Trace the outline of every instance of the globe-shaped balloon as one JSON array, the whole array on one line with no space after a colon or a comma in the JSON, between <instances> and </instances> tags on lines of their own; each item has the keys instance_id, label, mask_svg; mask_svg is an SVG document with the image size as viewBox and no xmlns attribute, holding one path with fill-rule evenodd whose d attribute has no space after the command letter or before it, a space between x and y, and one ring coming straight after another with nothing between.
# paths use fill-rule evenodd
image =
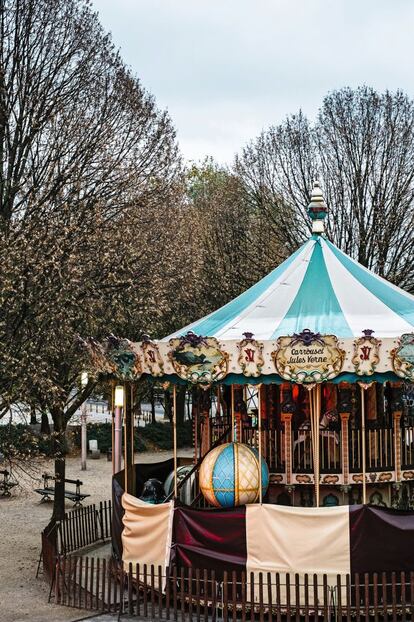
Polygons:
<instances>
[{"instance_id":1,"label":"globe-shaped balloon","mask_svg":"<svg viewBox=\"0 0 414 622\"><path fill-rule=\"evenodd\" d=\"M212 505L218 507L232 507L257 502L259 498L260 475L259 468L259 458L258 451L242 443L230 442L219 446L211 450L204 459L201 465L199 473L199 485L205 499ZM262 497L266 494L269 482L269 473L266 461L262 458L261 464L262 484Z\"/></svg>"}]
</instances>

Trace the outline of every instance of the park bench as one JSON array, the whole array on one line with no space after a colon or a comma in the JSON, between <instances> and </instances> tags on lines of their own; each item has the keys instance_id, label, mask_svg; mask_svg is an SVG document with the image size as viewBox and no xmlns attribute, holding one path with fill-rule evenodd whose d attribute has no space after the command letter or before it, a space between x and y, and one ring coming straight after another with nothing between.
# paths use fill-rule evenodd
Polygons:
<instances>
[{"instance_id":1,"label":"park bench","mask_svg":"<svg viewBox=\"0 0 414 622\"><path fill-rule=\"evenodd\" d=\"M1 496L7 497L11 496L11 489L18 484L11 479L11 472L6 469L4 470L0 470L0 475L4 477L0 482L0 492Z\"/></svg>"},{"instance_id":2,"label":"park bench","mask_svg":"<svg viewBox=\"0 0 414 622\"><path fill-rule=\"evenodd\" d=\"M65 479L65 489L64 496L73 502L75 507L82 507L82 502L85 498L90 496L89 494L81 493L80 488L83 484L80 480ZM41 502L51 500L55 493L55 487L49 485L49 481L51 480L55 481L55 477L49 474L45 473L42 476L44 483L43 488L35 489L35 491L42 496ZM66 490L66 484L70 484L75 486L75 491Z\"/></svg>"}]
</instances>

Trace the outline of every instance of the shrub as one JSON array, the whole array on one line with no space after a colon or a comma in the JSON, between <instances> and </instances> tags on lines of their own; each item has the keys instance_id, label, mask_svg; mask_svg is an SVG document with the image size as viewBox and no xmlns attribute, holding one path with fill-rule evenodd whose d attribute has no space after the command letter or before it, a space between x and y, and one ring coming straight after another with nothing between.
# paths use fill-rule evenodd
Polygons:
<instances>
[{"instance_id":1,"label":"shrub","mask_svg":"<svg viewBox=\"0 0 414 622\"><path fill-rule=\"evenodd\" d=\"M53 455L53 442L51 437L34 433L30 427L24 424L19 424L15 425L4 425L0 426L0 451L4 454L6 458L20 457L39 456L43 455L48 456Z\"/></svg>"},{"instance_id":2,"label":"shrub","mask_svg":"<svg viewBox=\"0 0 414 622\"><path fill-rule=\"evenodd\" d=\"M137 452L149 450L168 450L173 448L173 429L171 423L163 423L157 422L142 428L134 428L134 445ZM101 452L105 452L112 447L112 424L108 422L106 423L88 424L87 429L87 437L88 441L93 439L98 441L98 446ZM191 421L187 421L177 429L177 443L178 447L192 446L192 425ZM80 425L74 429L73 440L76 447L80 448Z\"/></svg>"},{"instance_id":3,"label":"shrub","mask_svg":"<svg viewBox=\"0 0 414 622\"><path fill-rule=\"evenodd\" d=\"M148 425L144 428L138 428L136 431L135 436L141 437L147 444L151 443L155 448L168 450L173 448L173 426L169 423L163 423L158 422ZM179 447L192 446L192 421L187 421L177 428L177 446Z\"/></svg>"}]
</instances>

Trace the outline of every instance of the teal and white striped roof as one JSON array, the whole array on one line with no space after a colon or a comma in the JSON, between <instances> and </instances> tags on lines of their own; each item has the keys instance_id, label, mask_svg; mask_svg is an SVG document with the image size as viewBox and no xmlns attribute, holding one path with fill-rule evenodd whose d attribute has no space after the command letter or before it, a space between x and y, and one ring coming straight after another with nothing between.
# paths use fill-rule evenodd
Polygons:
<instances>
[{"instance_id":1,"label":"teal and white striped roof","mask_svg":"<svg viewBox=\"0 0 414 622\"><path fill-rule=\"evenodd\" d=\"M384 280L349 257L321 235L314 235L279 266L252 287L220 309L181 329L168 338L183 335L190 330L197 334L221 339L242 339L245 332L253 333L256 339L268 339L300 332L306 328L316 333L335 335L342 338L360 336L364 329L375 330L375 337L396 337L414 330L414 296Z\"/></svg>"},{"instance_id":2,"label":"teal and white striped roof","mask_svg":"<svg viewBox=\"0 0 414 622\"><path fill-rule=\"evenodd\" d=\"M396 337L414 330L414 296L395 286L367 269L345 254L319 233L315 233L305 244L273 271L249 289L221 308L176 332L165 339L183 335L188 331L222 340L242 339L245 332L253 333L255 339L268 340L309 329L314 333L333 334L340 338L360 337L364 329L374 330L376 337ZM323 231L320 210L314 222L314 231ZM310 207L323 203L322 208L326 211L319 188L316 183L319 195Z\"/></svg>"},{"instance_id":3,"label":"teal and white striped roof","mask_svg":"<svg viewBox=\"0 0 414 622\"><path fill-rule=\"evenodd\" d=\"M272 339L282 335L290 335L306 329L323 334L334 334L342 339L361 335L364 329L375 330L375 337L395 337L414 330L414 296L389 283L353 260L320 235L315 235L273 271L249 289L221 308L178 331L170 336L180 336L190 330L197 334L216 337L221 340L242 339L245 332L252 332L256 339Z\"/></svg>"}]
</instances>

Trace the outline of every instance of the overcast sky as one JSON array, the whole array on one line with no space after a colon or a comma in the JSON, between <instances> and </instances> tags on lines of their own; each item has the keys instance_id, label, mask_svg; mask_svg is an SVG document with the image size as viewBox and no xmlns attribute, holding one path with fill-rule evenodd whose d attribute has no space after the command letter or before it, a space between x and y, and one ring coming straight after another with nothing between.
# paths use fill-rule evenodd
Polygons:
<instances>
[{"instance_id":1,"label":"overcast sky","mask_svg":"<svg viewBox=\"0 0 414 622\"><path fill-rule=\"evenodd\" d=\"M154 94L159 106L168 109L175 125L182 152L187 159L198 160L209 154L222 163L231 161L235 153L264 128L277 123L300 108L310 117L314 117L324 95L331 90L348 85L355 87L365 83L380 90L401 88L414 97L414 0L93 0L104 28L112 33L114 42L145 87Z\"/></svg>"}]
</instances>

